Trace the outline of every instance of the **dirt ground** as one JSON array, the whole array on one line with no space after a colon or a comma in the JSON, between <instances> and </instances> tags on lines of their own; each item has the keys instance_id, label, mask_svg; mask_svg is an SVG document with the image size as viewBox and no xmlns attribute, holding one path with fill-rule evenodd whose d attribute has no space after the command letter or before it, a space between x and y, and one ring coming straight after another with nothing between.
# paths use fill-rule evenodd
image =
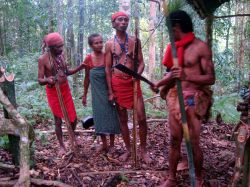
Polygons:
<instances>
[{"instance_id":1,"label":"dirt ground","mask_svg":"<svg viewBox=\"0 0 250 187\"><path fill-rule=\"evenodd\" d=\"M148 149L154 164L148 165L139 160L139 167L135 169L131 158L126 162L122 162L118 161L118 157L124 152L124 145L121 136L117 136L115 142L115 152L112 154L97 154L97 150L100 145L100 140L94 134L93 129L86 130L82 128L80 122L77 127L77 137L80 144L78 157L73 156L73 154L69 154L62 156L58 156L58 143L53 128L53 120L46 121L38 120L34 127L36 132L36 137L34 149L35 151L35 164L31 171L32 178L60 181L75 187L82 186L92 187L105 186L111 186L110 182L122 181L117 186L142 187L153 187L162 183L167 175L168 169L168 152L169 140L167 123L160 122L153 122L148 125ZM219 125L215 122L211 122L203 124L201 134L201 145L204 155L205 186L218 187L223 187L229 185L235 161L234 155L235 145L230 139L232 131L233 125L223 124ZM184 187L189 186L189 179L188 170L180 166L178 173L178 181L179 185ZM0 169L0 178L10 177L10 179L18 178L18 169L8 171ZM11 164L11 155L6 151L0 148L0 162ZM64 139L69 151L70 149L69 140L66 132L64 132Z\"/></svg>"}]
</instances>

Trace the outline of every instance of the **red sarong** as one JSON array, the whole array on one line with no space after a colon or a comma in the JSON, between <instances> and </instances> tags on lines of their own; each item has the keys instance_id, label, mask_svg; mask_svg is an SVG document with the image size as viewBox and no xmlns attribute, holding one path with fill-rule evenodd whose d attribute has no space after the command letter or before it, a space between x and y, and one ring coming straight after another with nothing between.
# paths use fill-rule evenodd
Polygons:
<instances>
[{"instance_id":1,"label":"red sarong","mask_svg":"<svg viewBox=\"0 0 250 187\"><path fill-rule=\"evenodd\" d=\"M67 111L70 122L74 122L76 118L76 113L72 97L70 89L68 82L66 82L62 84L61 83L60 88L65 106L65 107ZM63 114L61 109L57 93L55 86L51 88L48 87L48 85L46 85L46 91L48 103L50 107L53 114L54 115L60 118L63 118Z\"/></svg>"},{"instance_id":2,"label":"red sarong","mask_svg":"<svg viewBox=\"0 0 250 187\"><path fill-rule=\"evenodd\" d=\"M117 101L118 105L127 109L132 109L133 107L133 82L132 77L128 76L125 76L125 78L122 74L121 76L117 75L112 75L112 86L113 92L116 98L116 103ZM142 95L141 87L140 85L140 81L138 81L137 92L137 97L141 97Z\"/></svg>"}]
</instances>

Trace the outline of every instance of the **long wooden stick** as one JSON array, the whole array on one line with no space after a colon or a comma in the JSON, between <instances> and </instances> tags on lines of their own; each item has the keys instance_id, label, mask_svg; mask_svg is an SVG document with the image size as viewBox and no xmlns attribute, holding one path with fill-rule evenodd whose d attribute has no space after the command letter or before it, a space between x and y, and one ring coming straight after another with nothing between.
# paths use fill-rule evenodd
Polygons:
<instances>
[{"instance_id":1,"label":"long wooden stick","mask_svg":"<svg viewBox=\"0 0 250 187\"><path fill-rule=\"evenodd\" d=\"M137 150L136 143L137 145L137 127L138 121L137 112L138 92L137 94L138 84L138 80L134 79L133 80L133 127L132 131L133 137L132 154L132 155L134 162L134 167L136 168L138 167ZM136 14L135 17L135 36L134 53L134 71L137 72L138 70L138 27L139 21L138 14ZM138 5L136 0L135 3L135 9L139 10L137 8Z\"/></svg>"},{"instance_id":2,"label":"long wooden stick","mask_svg":"<svg viewBox=\"0 0 250 187\"><path fill-rule=\"evenodd\" d=\"M71 145L72 145L71 148L74 153L77 154L77 147L75 137L73 130L73 127L72 129L71 124L69 118L68 113L65 106L63 97L61 92L59 83L57 82L56 81L55 86L57 92L58 98L60 105L65 121L67 129L69 133L69 137Z\"/></svg>"},{"instance_id":3,"label":"long wooden stick","mask_svg":"<svg viewBox=\"0 0 250 187\"><path fill-rule=\"evenodd\" d=\"M181 82L178 78L176 81L178 97L181 113L181 117L183 133L184 138L186 145L188 158L189 168L189 173L191 182L191 186L194 187L196 186L195 179L195 170L193 156L192 147L190 139L189 131L188 127L186 114L183 96L182 91L182 87ZM166 23L168 28L169 36L171 44L172 55L173 57L174 67L178 67L179 66L176 48L174 39L172 27L170 19L168 13L165 0L163 0L164 2L165 14L166 18Z\"/></svg>"}]
</instances>

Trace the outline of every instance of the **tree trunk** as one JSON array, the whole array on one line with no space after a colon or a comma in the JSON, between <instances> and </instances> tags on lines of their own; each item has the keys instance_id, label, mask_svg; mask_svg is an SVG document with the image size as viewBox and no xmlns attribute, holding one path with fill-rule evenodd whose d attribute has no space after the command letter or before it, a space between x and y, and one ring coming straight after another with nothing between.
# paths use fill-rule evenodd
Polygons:
<instances>
[{"instance_id":1,"label":"tree trunk","mask_svg":"<svg viewBox=\"0 0 250 187\"><path fill-rule=\"evenodd\" d=\"M130 6L131 8L130 4L130 0L119 0L119 11L122 11L129 15L129 18L131 14L131 10ZM127 31L129 34L130 30L130 26L131 20L128 26Z\"/></svg>"},{"instance_id":2,"label":"tree trunk","mask_svg":"<svg viewBox=\"0 0 250 187\"><path fill-rule=\"evenodd\" d=\"M62 5L62 0L56 0L57 8L56 10L57 14L57 32L61 34L62 36L63 34L63 17L64 11Z\"/></svg>"},{"instance_id":3,"label":"tree trunk","mask_svg":"<svg viewBox=\"0 0 250 187\"><path fill-rule=\"evenodd\" d=\"M73 2L72 0L68 0L67 9L68 7L67 18L67 22L68 20L67 27L66 39L67 41L66 45L67 57L67 62L71 67L74 63L73 62L74 46L74 41L73 24Z\"/></svg>"},{"instance_id":4,"label":"tree trunk","mask_svg":"<svg viewBox=\"0 0 250 187\"><path fill-rule=\"evenodd\" d=\"M85 0L79 0L79 28L78 41L78 45L77 50L78 48L79 59L77 65L79 65L83 60L83 45L84 29L84 10Z\"/></svg>"},{"instance_id":5,"label":"tree trunk","mask_svg":"<svg viewBox=\"0 0 250 187\"><path fill-rule=\"evenodd\" d=\"M28 124L24 118L19 114L15 108L4 94L1 88L0 89L0 103L3 105L11 119L13 119L15 124L16 128L18 128L20 135L20 140L21 140L19 145L20 147L20 173L18 181L15 186L25 187L29 187L30 185L29 163L30 157L29 142L28 131L29 133L29 128Z\"/></svg>"},{"instance_id":6,"label":"tree trunk","mask_svg":"<svg viewBox=\"0 0 250 187\"><path fill-rule=\"evenodd\" d=\"M209 47L212 48L212 44L213 36L212 38L213 34L213 26L212 28L213 24L213 16L211 15L212 16L208 16L206 19L206 41Z\"/></svg>"},{"instance_id":7,"label":"tree trunk","mask_svg":"<svg viewBox=\"0 0 250 187\"><path fill-rule=\"evenodd\" d=\"M155 47L156 49L155 39L156 35L154 31L155 26L156 12L156 3L154 2L150 2L150 19L149 26L150 32L149 49L149 60L148 67L149 65L148 74L149 80L154 81L154 77L155 59Z\"/></svg>"},{"instance_id":8,"label":"tree trunk","mask_svg":"<svg viewBox=\"0 0 250 187\"><path fill-rule=\"evenodd\" d=\"M49 20L48 31L49 33L54 32L54 30L53 25L54 27L53 18L54 18L53 11L53 0L50 0L50 2L48 2L48 10Z\"/></svg>"},{"instance_id":9,"label":"tree trunk","mask_svg":"<svg viewBox=\"0 0 250 187\"><path fill-rule=\"evenodd\" d=\"M2 12L0 12L0 56L3 56L4 55L4 51L5 47L4 46L4 41L3 39L4 37L3 31L4 32L3 24L4 26L3 21Z\"/></svg>"}]
</instances>

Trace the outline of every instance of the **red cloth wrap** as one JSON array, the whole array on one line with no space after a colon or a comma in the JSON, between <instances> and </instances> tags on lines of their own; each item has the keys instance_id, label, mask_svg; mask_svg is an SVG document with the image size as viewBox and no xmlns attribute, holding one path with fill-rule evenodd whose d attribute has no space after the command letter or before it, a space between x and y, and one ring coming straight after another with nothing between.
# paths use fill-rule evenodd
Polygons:
<instances>
[{"instance_id":1,"label":"red cloth wrap","mask_svg":"<svg viewBox=\"0 0 250 187\"><path fill-rule=\"evenodd\" d=\"M177 54L179 66L182 66L184 61L184 47L188 44L192 42L195 38L195 34L194 36L193 32L189 32L179 41L175 42L176 48L177 50ZM168 68L170 69L173 65L173 60L171 48L171 44L168 44L166 48L166 50L162 63L164 65Z\"/></svg>"},{"instance_id":2,"label":"red cloth wrap","mask_svg":"<svg viewBox=\"0 0 250 187\"><path fill-rule=\"evenodd\" d=\"M117 12L113 14L112 14L111 18L112 22L115 21L116 18L120 16L124 16L128 18L130 17L124 12L120 11L118 12Z\"/></svg>"},{"instance_id":3,"label":"red cloth wrap","mask_svg":"<svg viewBox=\"0 0 250 187\"><path fill-rule=\"evenodd\" d=\"M85 58L83 62L81 62L90 68L88 69L92 69L94 67L91 54L88 54Z\"/></svg>"},{"instance_id":4,"label":"red cloth wrap","mask_svg":"<svg viewBox=\"0 0 250 187\"><path fill-rule=\"evenodd\" d=\"M70 122L74 122L77 116L76 117L76 113L72 97L70 89L68 82L66 82L62 84L61 83L60 88L65 106L66 109L69 117ZM61 109L57 93L55 86L51 88L48 87L48 85L46 85L46 91L48 103L51 109L52 113L56 116L60 118L63 118L63 114Z\"/></svg>"},{"instance_id":5,"label":"red cloth wrap","mask_svg":"<svg viewBox=\"0 0 250 187\"><path fill-rule=\"evenodd\" d=\"M120 75L113 75L112 78L112 87L115 98L116 96L116 101L118 104L118 105L127 109L132 109L133 107L133 82L132 77L128 76L127 75L124 79L123 75L119 76ZM140 81L138 81L137 92L137 96L140 97L142 96L141 86L140 85Z\"/></svg>"},{"instance_id":6,"label":"red cloth wrap","mask_svg":"<svg viewBox=\"0 0 250 187\"><path fill-rule=\"evenodd\" d=\"M48 47L55 46L59 46L63 44L64 43L63 40L62 36L58 33L56 32L52 33L51 33L45 36L44 40L46 44Z\"/></svg>"}]
</instances>

